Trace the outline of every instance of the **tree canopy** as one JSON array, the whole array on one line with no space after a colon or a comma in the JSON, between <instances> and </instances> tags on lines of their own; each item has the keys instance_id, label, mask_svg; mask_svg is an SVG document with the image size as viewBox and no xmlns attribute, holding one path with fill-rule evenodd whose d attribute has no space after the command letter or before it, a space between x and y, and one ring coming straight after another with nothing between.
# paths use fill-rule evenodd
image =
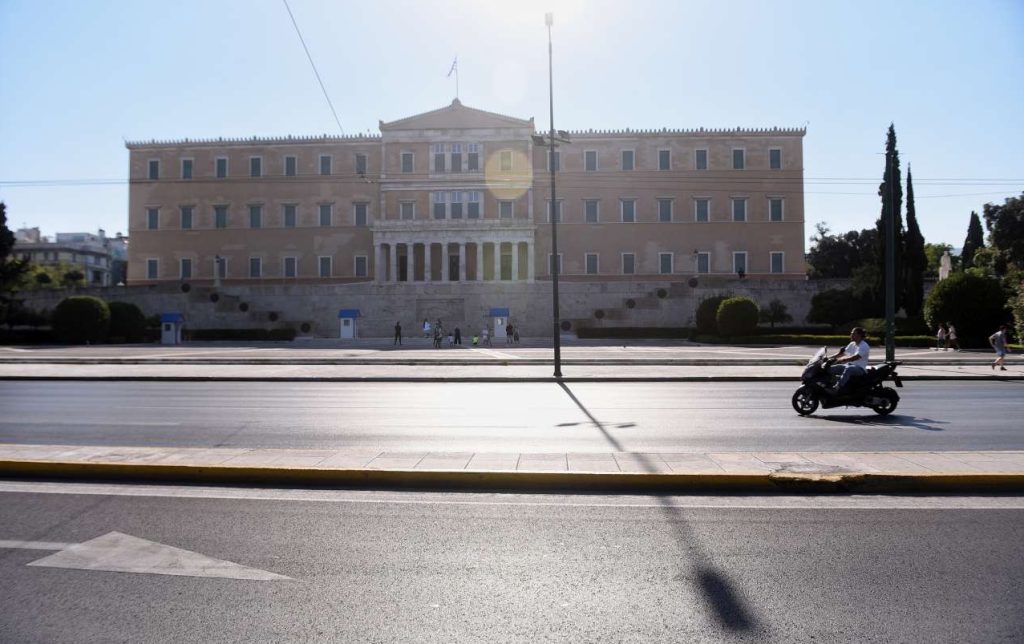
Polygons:
<instances>
[{"instance_id":1,"label":"tree canopy","mask_svg":"<svg viewBox=\"0 0 1024 644\"><path fill-rule=\"evenodd\" d=\"M997 254L995 269L1000 276L1011 270L1024 270L1024 193L1019 197L1008 197L1002 205L986 204L983 208L983 215L991 244Z\"/></svg>"},{"instance_id":2,"label":"tree canopy","mask_svg":"<svg viewBox=\"0 0 1024 644\"><path fill-rule=\"evenodd\" d=\"M816 225L816 233L811 239L813 245L808 255L809 274L813 278L852 278L859 267L874 261L877 230L868 229L833 235L825 222L821 222Z\"/></svg>"}]
</instances>

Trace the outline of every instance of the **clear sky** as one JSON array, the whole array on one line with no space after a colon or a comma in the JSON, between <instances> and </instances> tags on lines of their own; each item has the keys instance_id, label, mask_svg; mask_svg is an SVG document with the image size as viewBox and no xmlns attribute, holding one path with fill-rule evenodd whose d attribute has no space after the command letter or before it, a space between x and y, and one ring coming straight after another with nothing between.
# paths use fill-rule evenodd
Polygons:
<instances>
[{"instance_id":1,"label":"clear sky","mask_svg":"<svg viewBox=\"0 0 1024 644\"><path fill-rule=\"evenodd\" d=\"M555 121L559 129L805 126L806 236L823 220L836 232L872 226L878 215L885 132L895 122L904 173L912 163L918 218L927 241L962 245L970 211L1024 191L1024 0L925 1L741 0L404 0L288 0L347 134L377 131L377 124L445 106L455 95L454 79L445 76L458 54L461 100L469 106L535 120L540 129L548 126L547 39L543 13L554 10ZM38 226L46 233L84 231L127 232L128 155L124 140L333 133L339 131L281 0L0 0L0 200L6 201L10 227Z\"/></svg>"}]
</instances>

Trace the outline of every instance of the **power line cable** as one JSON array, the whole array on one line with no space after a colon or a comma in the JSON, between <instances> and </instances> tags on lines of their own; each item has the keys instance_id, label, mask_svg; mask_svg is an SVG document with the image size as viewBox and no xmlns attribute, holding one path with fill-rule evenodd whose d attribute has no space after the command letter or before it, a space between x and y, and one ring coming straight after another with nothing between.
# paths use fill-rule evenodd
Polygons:
<instances>
[{"instance_id":1,"label":"power line cable","mask_svg":"<svg viewBox=\"0 0 1024 644\"><path fill-rule=\"evenodd\" d=\"M333 115L340 132L344 136L344 131L341 124L335 109L317 69L292 12L288 4L287 0L283 0L284 4L309 61L327 102Z\"/></svg>"}]
</instances>

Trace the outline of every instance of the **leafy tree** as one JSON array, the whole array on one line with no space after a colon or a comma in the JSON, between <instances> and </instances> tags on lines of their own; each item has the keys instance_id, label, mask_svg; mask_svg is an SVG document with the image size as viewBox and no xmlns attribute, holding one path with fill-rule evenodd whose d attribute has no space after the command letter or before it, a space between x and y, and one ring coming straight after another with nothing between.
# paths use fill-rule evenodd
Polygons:
<instances>
[{"instance_id":1,"label":"leafy tree","mask_svg":"<svg viewBox=\"0 0 1024 644\"><path fill-rule=\"evenodd\" d=\"M110 311L108 305L101 299L89 296L74 296L66 298L59 303L54 311L52 321L53 329L56 336L63 341L72 343L95 342L100 342L106 339L109 330L110 320Z\"/></svg>"},{"instance_id":2,"label":"leafy tree","mask_svg":"<svg viewBox=\"0 0 1024 644\"><path fill-rule=\"evenodd\" d=\"M63 286L67 287L80 286L84 285L85 276L83 272L76 268L72 268L64 273L61 278L61 282Z\"/></svg>"},{"instance_id":3,"label":"leafy tree","mask_svg":"<svg viewBox=\"0 0 1024 644\"><path fill-rule=\"evenodd\" d=\"M938 276L941 263L941 259L945 252L951 252L953 248L952 245L943 243L927 243L923 246L926 258L926 264L925 277L937 278ZM958 261L958 258L951 255L952 265L955 270Z\"/></svg>"},{"instance_id":4,"label":"leafy tree","mask_svg":"<svg viewBox=\"0 0 1024 644\"><path fill-rule=\"evenodd\" d=\"M768 306L760 309L759 318L761 322L768 322L773 329L777 322L781 324L793 321L792 315L788 314L788 307L778 299L774 299L769 302Z\"/></svg>"},{"instance_id":5,"label":"leafy tree","mask_svg":"<svg viewBox=\"0 0 1024 644\"><path fill-rule=\"evenodd\" d=\"M873 229L862 230L833 235L825 222L821 222L816 225L816 233L811 239L813 244L807 258L811 278L850 278L859 267L874 261L877 231Z\"/></svg>"},{"instance_id":6,"label":"leafy tree","mask_svg":"<svg viewBox=\"0 0 1024 644\"><path fill-rule=\"evenodd\" d=\"M924 292L923 278L927 265L927 259L924 249L925 242L917 221L912 182L911 168L908 163L907 192L907 228L904 243L904 263L905 267L904 300L904 306L908 316L915 317L919 315L923 306Z\"/></svg>"},{"instance_id":7,"label":"leafy tree","mask_svg":"<svg viewBox=\"0 0 1024 644\"><path fill-rule=\"evenodd\" d=\"M1003 205L985 204L983 208L983 214L991 245L997 251L999 258L996 263L995 267L997 274L1002 275L1012 268L1024 269L1024 193L1019 197L1012 197L1005 200Z\"/></svg>"},{"instance_id":8,"label":"leafy tree","mask_svg":"<svg viewBox=\"0 0 1024 644\"><path fill-rule=\"evenodd\" d=\"M729 337L748 336L755 333L758 320L758 308L755 302L747 297L734 297L723 300L720 304L716 314L716 319L719 335Z\"/></svg>"},{"instance_id":9,"label":"leafy tree","mask_svg":"<svg viewBox=\"0 0 1024 644\"><path fill-rule=\"evenodd\" d=\"M14 233L7 227L6 206L4 202L0 202L0 321L6 320L9 314L16 306L17 302L13 296L22 275L27 269L28 262L23 260L10 258L16 239Z\"/></svg>"},{"instance_id":10,"label":"leafy tree","mask_svg":"<svg viewBox=\"0 0 1024 644\"><path fill-rule=\"evenodd\" d=\"M985 338L999 325L1007 321L1006 298L998 280L988 277L977 276L971 273L959 272L937 283L928 295L924 308L926 325L933 329L943 322L950 322L954 324L962 344L979 346L983 344Z\"/></svg>"},{"instance_id":11,"label":"leafy tree","mask_svg":"<svg viewBox=\"0 0 1024 644\"><path fill-rule=\"evenodd\" d=\"M977 213L972 210L970 218L967 234L960 257L962 266L965 270L973 265L973 259L975 254L979 249L984 248L984 235L981 223Z\"/></svg>"},{"instance_id":12,"label":"leafy tree","mask_svg":"<svg viewBox=\"0 0 1024 644\"><path fill-rule=\"evenodd\" d=\"M885 285L886 249L888 242L887 225L891 218L893 222L895 253L896 258L895 265L896 305L897 310L903 305L902 288L904 284L904 266L901 260L904 249L904 230L901 214L903 194L901 184L901 175L895 130L894 125L890 123L886 143L886 164L882 182L878 192L882 202L881 215L876 224L878 235L878 242L876 246L876 262L879 270L875 277L876 284L872 291L882 300L878 303L884 308L885 296Z\"/></svg>"}]
</instances>

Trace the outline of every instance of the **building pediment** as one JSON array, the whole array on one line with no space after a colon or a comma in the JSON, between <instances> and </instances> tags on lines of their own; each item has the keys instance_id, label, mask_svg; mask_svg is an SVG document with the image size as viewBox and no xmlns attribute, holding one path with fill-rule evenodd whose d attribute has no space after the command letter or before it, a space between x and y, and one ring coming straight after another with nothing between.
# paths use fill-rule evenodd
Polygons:
<instances>
[{"instance_id":1,"label":"building pediment","mask_svg":"<svg viewBox=\"0 0 1024 644\"><path fill-rule=\"evenodd\" d=\"M465 106L458 99L454 99L451 104L442 108L387 123L380 121L380 132L397 131L453 129L481 129L526 128L532 130L534 126L533 119L525 120Z\"/></svg>"}]
</instances>

